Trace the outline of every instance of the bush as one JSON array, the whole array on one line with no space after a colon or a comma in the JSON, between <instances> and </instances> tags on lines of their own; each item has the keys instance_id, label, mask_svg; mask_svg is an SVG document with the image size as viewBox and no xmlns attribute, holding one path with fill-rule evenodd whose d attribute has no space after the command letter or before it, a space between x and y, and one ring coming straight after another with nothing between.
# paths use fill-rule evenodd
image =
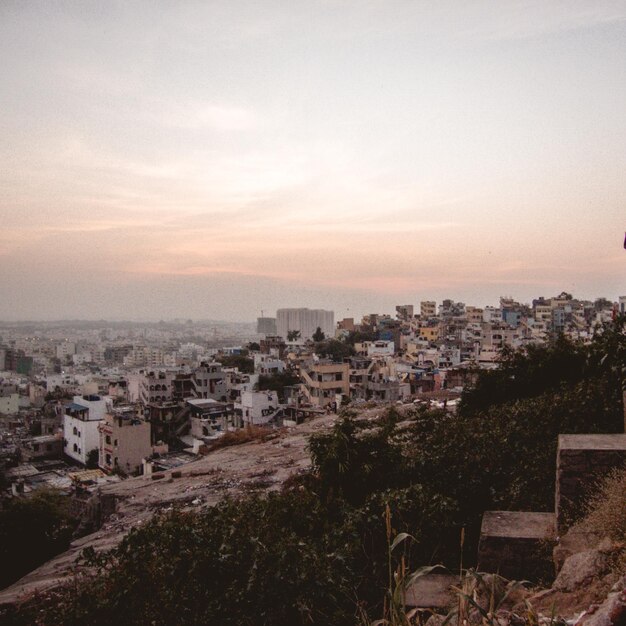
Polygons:
<instances>
[{"instance_id":1,"label":"bush","mask_svg":"<svg viewBox=\"0 0 626 626\"><path fill-rule=\"evenodd\" d=\"M68 548L77 521L69 513L69 498L56 491L42 489L29 497L23 498L14 498L8 501L0 513L0 588L7 586L20 578L27 573Z\"/></svg>"}]
</instances>

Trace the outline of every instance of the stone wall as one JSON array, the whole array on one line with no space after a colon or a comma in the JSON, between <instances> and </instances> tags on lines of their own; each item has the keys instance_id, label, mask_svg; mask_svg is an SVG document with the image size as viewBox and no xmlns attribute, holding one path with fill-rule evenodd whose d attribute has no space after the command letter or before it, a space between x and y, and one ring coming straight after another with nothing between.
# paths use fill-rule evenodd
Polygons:
<instances>
[{"instance_id":1,"label":"stone wall","mask_svg":"<svg viewBox=\"0 0 626 626\"><path fill-rule=\"evenodd\" d=\"M594 435L584 435L560 435L558 443L556 480L555 508L558 534L562 534L572 523L584 515L584 501L596 487L597 483L613 469L626 464L626 434Z\"/></svg>"}]
</instances>

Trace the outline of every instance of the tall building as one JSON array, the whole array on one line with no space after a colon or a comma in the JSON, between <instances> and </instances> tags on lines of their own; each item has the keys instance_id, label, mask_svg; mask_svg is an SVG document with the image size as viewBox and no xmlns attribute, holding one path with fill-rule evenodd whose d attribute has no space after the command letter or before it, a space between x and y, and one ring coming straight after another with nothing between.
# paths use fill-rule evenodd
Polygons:
<instances>
[{"instance_id":1,"label":"tall building","mask_svg":"<svg viewBox=\"0 0 626 626\"><path fill-rule=\"evenodd\" d=\"M257 320L257 333L262 334L268 336L277 336L277 322L276 318L264 317L258 317Z\"/></svg>"},{"instance_id":2,"label":"tall building","mask_svg":"<svg viewBox=\"0 0 626 626\"><path fill-rule=\"evenodd\" d=\"M310 339L319 327L326 337L334 337L334 312L319 309L297 308L287 308L277 310L277 334L287 340L290 331L296 331L300 332L299 339L304 341Z\"/></svg>"}]
</instances>

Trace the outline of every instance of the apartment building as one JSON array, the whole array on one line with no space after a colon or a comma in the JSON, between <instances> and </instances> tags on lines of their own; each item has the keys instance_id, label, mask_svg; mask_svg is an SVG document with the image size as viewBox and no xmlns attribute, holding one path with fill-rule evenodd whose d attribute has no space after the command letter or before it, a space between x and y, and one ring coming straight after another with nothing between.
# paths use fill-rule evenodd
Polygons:
<instances>
[{"instance_id":1,"label":"apartment building","mask_svg":"<svg viewBox=\"0 0 626 626\"><path fill-rule=\"evenodd\" d=\"M334 312L320 309L296 308L285 308L277 310L277 332L280 337L287 339L290 331L296 331L300 333L299 338L302 341L311 340L318 327L327 337L333 337L335 332L334 323Z\"/></svg>"},{"instance_id":2,"label":"apartment building","mask_svg":"<svg viewBox=\"0 0 626 626\"><path fill-rule=\"evenodd\" d=\"M303 383L303 389L307 398L313 406L325 407L335 402L338 396L344 395L349 396L350 390L349 376L350 372L349 363L317 362L301 368L300 373Z\"/></svg>"},{"instance_id":3,"label":"apartment building","mask_svg":"<svg viewBox=\"0 0 626 626\"><path fill-rule=\"evenodd\" d=\"M143 459L152 455L151 434L151 427L150 422L144 420L133 407L126 407L105 414L104 419L98 424L99 442L99 467L108 473L118 469L126 474L135 474L141 471Z\"/></svg>"}]
</instances>

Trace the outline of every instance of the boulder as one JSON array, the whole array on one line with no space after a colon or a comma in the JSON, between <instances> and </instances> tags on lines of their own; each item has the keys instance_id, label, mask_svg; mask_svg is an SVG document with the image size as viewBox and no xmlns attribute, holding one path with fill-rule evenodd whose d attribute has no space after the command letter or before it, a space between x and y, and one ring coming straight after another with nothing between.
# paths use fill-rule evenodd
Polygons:
<instances>
[{"instance_id":1,"label":"boulder","mask_svg":"<svg viewBox=\"0 0 626 626\"><path fill-rule=\"evenodd\" d=\"M597 606L592 607L581 615L577 621L575 626L622 626L626 625L626 577L622 577L612 589L603 603Z\"/></svg>"},{"instance_id":2,"label":"boulder","mask_svg":"<svg viewBox=\"0 0 626 626\"><path fill-rule=\"evenodd\" d=\"M554 590L562 592L572 592L600 578L606 574L610 567L610 558L606 551L597 549L579 552L568 557L565 561L553 585Z\"/></svg>"}]
</instances>

